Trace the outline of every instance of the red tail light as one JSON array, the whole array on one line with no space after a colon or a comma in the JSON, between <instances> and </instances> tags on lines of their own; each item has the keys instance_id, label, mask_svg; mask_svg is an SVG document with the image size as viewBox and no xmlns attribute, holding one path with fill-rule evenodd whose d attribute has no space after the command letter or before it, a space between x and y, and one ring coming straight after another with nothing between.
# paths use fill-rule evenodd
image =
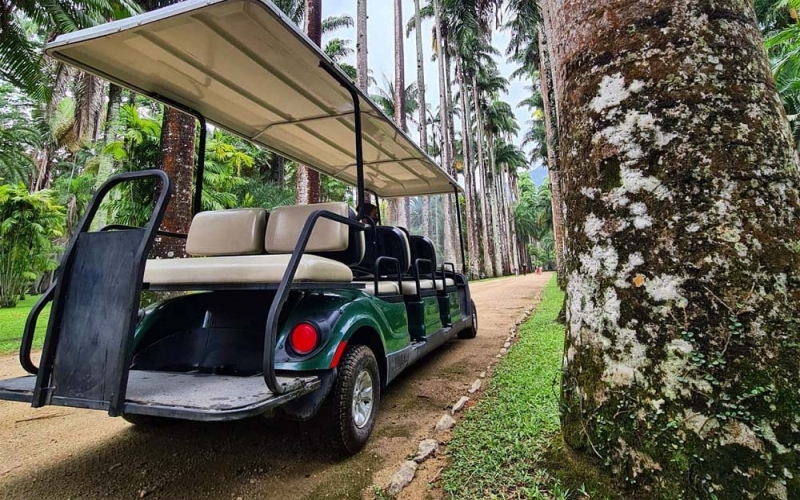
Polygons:
<instances>
[{"instance_id":1,"label":"red tail light","mask_svg":"<svg viewBox=\"0 0 800 500\"><path fill-rule=\"evenodd\" d=\"M318 346L319 336L315 327L308 323L298 323L291 332L289 341L292 348L297 354L304 355L311 353Z\"/></svg>"}]
</instances>

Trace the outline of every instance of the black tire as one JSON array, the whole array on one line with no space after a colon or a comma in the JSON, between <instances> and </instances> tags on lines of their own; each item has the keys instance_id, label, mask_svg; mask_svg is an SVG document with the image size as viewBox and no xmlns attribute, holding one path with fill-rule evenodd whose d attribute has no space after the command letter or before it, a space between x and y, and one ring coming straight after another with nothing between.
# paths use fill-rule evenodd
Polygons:
<instances>
[{"instance_id":1,"label":"black tire","mask_svg":"<svg viewBox=\"0 0 800 500\"><path fill-rule=\"evenodd\" d=\"M458 333L458 337L461 339L472 339L477 336L478 328L478 319L477 310L475 304L472 299L470 302L472 312L473 326Z\"/></svg>"},{"instance_id":2,"label":"black tire","mask_svg":"<svg viewBox=\"0 0 800 500\"><path fill-rule=\"evenodd\" d=\"M364 447L374 427L380 400L381 381L379 367L374 354L367 346L355 345L347 348L338 367L338 372L335 384L331 393L326 417L330 418L336 438L337 446L341 452L348 454L355 454ZM367 373L370 380L372 400L368 412L360 412L354 411L354 399L359 398L364 394L356 394L357 386L364 387L367 381L363 373ZM362 411L367 407L363 404L358 406Z\"/></svg>"},{"instance_id":3,"label":"black tire","mask_svg":"<svg viewBox=\"0 0 800 500\"><path fill-rule=\"evenodd\" d=\"M132 424L138 428L152 428L168 426L174 423L176 419L136 414L123 414L122 417L125 421Z\"/></svg>"}]
</instances>

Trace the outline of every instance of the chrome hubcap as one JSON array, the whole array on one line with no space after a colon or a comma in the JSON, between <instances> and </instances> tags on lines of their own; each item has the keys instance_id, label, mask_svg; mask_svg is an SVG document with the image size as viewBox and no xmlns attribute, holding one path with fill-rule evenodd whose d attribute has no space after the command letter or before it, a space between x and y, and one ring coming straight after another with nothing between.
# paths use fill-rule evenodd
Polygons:
<instances>
[{"instance_id":1,"label":"chrome hubcap","mask_svg":"<svg viewBox=\"0 0 800 500\"><path fill-rule=\"evenodd\" d=\"M372 413L373 401L373 379L369 371L365 369L359 373L354 386L352 401L352 415L353 421L357 428L362 428L366 426Z\"/></svg>"}]
</instances>

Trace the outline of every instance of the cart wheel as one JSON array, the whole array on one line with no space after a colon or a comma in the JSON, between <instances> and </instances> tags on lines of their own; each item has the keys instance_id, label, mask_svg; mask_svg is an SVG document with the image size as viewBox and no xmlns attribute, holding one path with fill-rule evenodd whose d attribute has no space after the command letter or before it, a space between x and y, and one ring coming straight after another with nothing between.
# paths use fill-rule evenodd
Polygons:
<instances>
[{"instance_id":1,"label":"cart wheel","mask_svg":"<svg viewBox=\"0 0 800 500\"><path fill-rule=\"evenodd\" d=\"M473 300L470 301L471 306L473 321L473 326L458 333L458 337L461 339L471 339L476 337L478 330L478 319L477 310L475 304Z\"/></svg>"},{"instance_id":2,"label":"cart wheel","mask_svg":"<svg viewBox=\"0 0 800 500\"><path fill-rule=\"evenodd\" d=\"M175 419L135 414L123 414L122 417L125 421L134 425L139 428L144 428L151 427L149 428L162 427L174 423Z\"/></svg>"},{"instance_id":3,"label":"cart wheel","mask_svg":"<svg viewBox=\"0 0 800 500\"><path fill-rule=\"evenodd\" d=\"M374 427L380 399L380 375L377 361L371 349L361 344L347 348L339 365L339 372L331 396L330 406L332 421L337 436L338 446L347 454L354 454L364 447Z\"/></svg>"}]
</instances>

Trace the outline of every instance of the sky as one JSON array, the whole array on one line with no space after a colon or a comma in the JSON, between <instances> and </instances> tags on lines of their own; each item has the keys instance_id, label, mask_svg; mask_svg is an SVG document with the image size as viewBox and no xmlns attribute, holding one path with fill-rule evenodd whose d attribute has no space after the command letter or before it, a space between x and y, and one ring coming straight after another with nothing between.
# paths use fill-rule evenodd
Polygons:
<instances>
[{"instance_id":1,"label":"sky","mask_svg":"<svg viewBox=\"0 0 800 500\"><path fill-rule=\"evenodd\" d=\"M394 81L394 17L393 2L389 0L367 0L368 16L367 40L368 50L368 66L379 86L385 87L384 74L390 81ZM439 84L437 64L431 60L433 20L423 21L423 45L425 49L425 68L426 102L434 109L438 108L439 98ZM528 109L517 105L529 95L525 89L532 82L516 79L510 82L508 93L500 97L510 104L515 111L520 126L523 130L531 116ZM417 76L416 63L416 37L413 33L404 39L405 64L405 76L407 85L415 81ZM356 18L356 0L323 0L323 17L346 14ZM495 30L492 39L493 44L503 55L510 39L506 32ZM355 49L356 32L355 28L340 30L326 37L337 37L352 40L352 48ZM516 68L514 64L508 64L505 55L496 58L501 72L507 79ZM414 0L403 0L404 27L414 15ZM410 135L418 141L418 133L415 128ZM355 66L355 54L347 61ZM459 123L455 123L458 131Z\"/></svg>"}]
</instances>

